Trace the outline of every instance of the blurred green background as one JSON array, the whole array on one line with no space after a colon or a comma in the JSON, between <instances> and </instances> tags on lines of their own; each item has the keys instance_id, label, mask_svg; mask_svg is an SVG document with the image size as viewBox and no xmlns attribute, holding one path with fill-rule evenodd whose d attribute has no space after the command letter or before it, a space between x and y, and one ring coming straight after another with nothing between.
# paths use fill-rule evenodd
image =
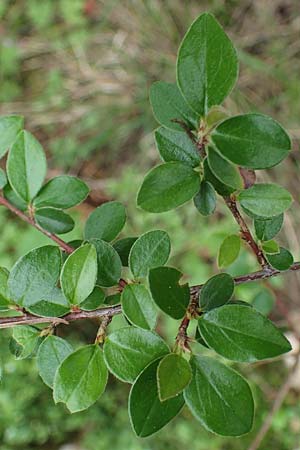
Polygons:
<instances>
[{"instance_id":1,"label":"blurred green background","mask_svg":"<svg viewBox=\"0 0 300 450\"><path fill-rule=\"evenodd\" d=\"M164 229L170 234L173 245L172 260L185 274L190 283L201 283L217 270L216 257L220 243L227 234L237 231L237 227L221 202L215 215L204 220L190 204L175 211L155 216L137 210L135 204L136 192L146 171L160 160L154 147L153 130L156 126L148 101L149 86L157 79L174 81L177 48L188 26L204 9L214 13L236 44L241 62L239 83L225 105L233 114L256 111L272 115L288 129L293 140L293 150L287 160L274 170L259 173L259 180L276 181L288 188L294 196L294 206L286 216L284 228L280 235L280 242L291 250L298 261L300 254L300 242L298 236L300 221L299 207L300 71L300 0L126 0L0 0L0 114L16 113L25 115L27 129L33 132L42 143L47 153L50 177L64 172L82 177L92 189L88 201L72 212L79 224L69 237L80 237L82 223L94 207L110 199L118 199L126 205L129 219L123 235L135 235L156 227ZM1 333L0 442L0 450L124 450L175 450L185 448L192 450L242 450L248 448L271 406L292 362L290 356L267 364L238 367L248 377L254 391L257 408L255 428L248 436L236 439L219 437L209 434L184 410L181 415L158 434L146 440L135 439L129 424L126 401L129 388L112 379L104 396L88 411L71 416L62 405L54 406L50 391L39 379L34 360L15 362L7 349L7 333ZM259 449L264 450L300 450L300 373L298 373L280 411L274 416L270 430ZM0 244L0 265L10 268L18 257L30 249L48 241L0 208L1 239ZM275 304L270 317L285 329L289 320L300 328L299 273L272 280L272 288L278 301L284 304L286 319ZM271 294L264 286L250 285L238 288L239 298L256 302L264 309ZM97 325L84 322L60 333L88 342ZM245 249L229 272L239 274L257 269L254 259ZM160 327L170 336L175 326L168 322Z\"/></svg>"}]
</instances>

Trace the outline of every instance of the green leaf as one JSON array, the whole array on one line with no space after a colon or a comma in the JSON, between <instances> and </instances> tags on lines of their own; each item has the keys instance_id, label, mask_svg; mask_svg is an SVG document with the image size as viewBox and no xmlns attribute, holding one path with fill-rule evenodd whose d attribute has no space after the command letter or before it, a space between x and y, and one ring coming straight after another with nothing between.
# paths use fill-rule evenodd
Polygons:
<instances>
[{"instance_id":1,"label":"green leaf","mask_svg":"<svg viewBox=\"0 0 300 450\"><path fill-rule=\"evenodd\" d=\"M147 276L150 269L159 266L164 265L168 260L171 248L170 238L166 232L161 230L154 230L144 234L136 240L132 247L129 256L129 266L132 273L135 278L143 277Z\"/></svg>"},{"instance_id":2,"label":"green leaf","mask_svg":"<svg viewBox=\"0 0 300 450\"><path fill-rule=\"evenodd\" d=\"M230 265L238 258L240 250L240 246L241 242L240 237L236 235L228 235L223 241L220 247L218 257L218 265L220 268L224 268L229 266Z\"/></svg>"},{"instance_id":3,"label":"green leaf","mask_svg":"<svg viewBox=\"0 0 300 450\"><path fill-rule=\"evenodd\" d=\"M92 239L91 243L95 246L97 253L98 271L96 284L103 287L109 287L113 286L117 284L121 276L122 264L119 256L115 249L108 243L102 240L98 239Z\"/></svg>"},{"instance_id":4,"label":"green leaf","mask_svg":"<svg viewBox=\"0 0 300 450\"><path fill-rule=\"evenodd\" d=\"M177 60L177 82L186 100L193 109L201 115L206 115L211 107L222 103L223 101L231 91L236 81L238 73L238 62L236 52L230 40L212 14L204 13L199 16L192 24L185 36L179 49Z\"/></svg>"},{"instance_id":5,"label":"green leaf","mask_svg":"<svg viewBox=\"0 0 300 450\"><path fill-rule=\"evenodd\" d=\"M277 356L292 350L290 344L281 332L275 327L273 323L254 309L238 305L226 305L210 311L199 319L198 325L201 335L208 345L218 353L224 357L233 361L248 362L253 362Z\"/></svg>"},{"instance_id":6,"label":"green leaf","mask_svg":"<svg viewBox=\"0 0 300 450\"><path fill-rule=\"evenodd\" d=\"M44 317L59 317L64 315L70 311L70 305L68 301L65 297L60 289L54 286L50 292L43 293L41 292L40 296L26 306L26 310L27 310L33 314Z\"/></svg>"},{"instance_id":7,"label":"green leaf","mask_svg":"<svg viewBox=\"0 0 300 450\"><path fill-rule=\"evenodd\" d=\"M65 340L59 337L52 335L50 335L43 341L39 348L37 355L37 364L40 376L45 384L52 388L53 386L55 374L57 369L61 363L67 356L73 352L72 346Z\"/></svg>"},{"instance_id":8,"label":"green leaf","mask_svg":"<svg viewBox=\"0 0 300 450\"><path fill-rule=\"evenodd\" d=\"M158 81L153 83L150 89L150 101L156 120L162 125L174 130L182 130L179 124L173 122L173 119L177 119L187 124L191 128L197 129L198 127L199 117L190 107L186 102L176 84L164 82L165 81Z\"/></svg>"},{"instance_id":9,"label":"green leaf","mask_svg":"<svg viewBox=\"0 0 300 450\"><path fill-rule=\"evenodd\" d=\"M234 193L235 189L228 186L219 181L219 179L214 175L209 166L207 158L206 157L203 163L204 175L204 181L211 183L211 184L215 189L219 195L224 196L229 196L233 191Z\"/></svg>"},{"instance_id":10,"label":"green leaf","mask_svg":"<svg viewBox=\"0 0 300 450\"><path fill-rule=\"evenodd\" d=\"M14 115L8 115L6 116L1 116L0 119L0 158L2 158L8 149L14 142L18 134L22 129L24 125L24 119L22 116Z\"/></svg>"},{"instance_id":11,"label":"green leaf","mask_svg":"<svg viewBox=\"0 0 300 450\"><path fill-rule=\"evenodd\" d=\"M255 215L267 218L277 216L289 208L292 202L292 197L290 193L280 186L275 184L256 184L250 188L241 192L238 196L241 206Z\"/></svg>"},{"instance_id":12,"label":"green leaf","mask_svg":"<svg viewBox=\"0 0 300 450\"><path fill-rule=\"evenodd\" d=\"M146 211L159 213L173 209L183 204L188 201L198 192L200 183L200 176L192 168L185 164L180 162L169 162L154 168L147 174L139 191L137 199L137 205Z\"/></svg>"},{"instance_id":13,"label":"green leaf","mask_svg":"<svg viewBox=\"0 0 300 450\"><path fill-rule=\"evenodd\" d=\"M174 161L179 161L184 163L192 167L197 167L200 163L200 156L196 146L187 135L185 132L181 132L169 129L164 127L159 127L155 132L155 138L157 147L161 157L163 161L167 162Z\"/></svg>"},{"instance_id":14,"label":"green leaf","mask_svg":"<svg viewBox=\"0 0 300 450\"><path fill-rule=\"evenodd\" d=\"M104 304L107 305L113 306L114 305L120 304L121 300L121 295L118 291L118 293L109 295L105 298Z\"/></svg>"},{"instance_id":15,"label":"green leaf","mask_svg":"<svg viewBox=\"0 0 300 450\"><path fill-rule=\"evenodd\" d=\"M270 254L277 254L280 252L279 245L276 241L272 240L267 241L263 242L262 247L265 253Z\"/></svg>"},{"instance_id":16,"label":"green leaf","mask_svg":"<svg viewBox=\"0 0 300 450\"><path fill-rule=\"evenodd\" d=\"M9 310L9 306L11 303L9 296L8 287L8 282L9 272L6 268L0 267L0 311L5 311Z\"/></svg>"},{"instance_id":17,"label":"green leaf","mask_svg":"<svg viewBox=\"0 0 300 450\"><path fill-rule=\"evenodd\" d=\"M0 189L2 189L6 186L7 182L7 178L5 173L0 167Z\"/></svg>"},{"instance_id":18,"label":"green leaf","mask_svg":"<svg viewBox=\"0 0 300 450\"><path fill-rule=\"evenodd\" d=\"M252 306L258 311L262 314L266 316L271 312L275 304L275 298L273 293L270 289L264 288L253 298L252 302Z\"/></svg>"},{"instance_id":19,"label":"green leaf","mask_svg":"<svg viewBox=\"0 0 300 450\"><path fill-rule=\"evenodd\" d=\"M194 204L197 209L203 216L207 216L212 214L215 210L216 206L216 196L215 191L212 185L212 184L207 181L202 181L200 185L200 188L197 194L195 195L194 200Z\"/></svg>"},{"instance_id":20,"label":"green leaf","mask_svg":"<svg viewBox=\"0 0 300 450\"><path fill-rule=\"evenodd\" d=\"M208 147L207 152L208 163L211 170L214 175L220 182L233 189L238 190L243 188L243 180L237 167L221 156L216 150L211 147Z\"/></svg>"},{"instance_id":21,"label":"green leaf","mask_svg":"<svg viewBox=\"0 0 300 450\"><path fill-rule=\"evenodd\" d=\"M132 426L137 436L142 437L150 436L162 428L180 412L184 404L183 396L181 395L162 402L159 399L156 377L159 361L154 361L141 373L133 385L130 392L129 399L129 414Z\"/></svg>"},{"instance_id":22,"label":"green leaf","mask_svg":"<svg viewBox=\"0 0 300 450\"><path fill-rule=\"evenodd\" d=\"M278 234L283 224L284 215L280 213L280 215L274 217L270 219L262 220L256 219L254 220L255 232L258 239L262 241L266 241L270 240Z\"/></svg>"},{"instance_id":23,"label":"green leaf","mask_svg":"<svg viewBox=\"0 0 300 450\"><path fill-rule=\"evenodd\" d=\"M42 147L32 134L26 131L21 131L18 135L9 152L7 163L7 175L11 186L18 196L28 203L34 198L40 189L45 177L47 168L45 155Z\"/></svg>"},{"instance_id":24,"label":"green leaf","mask_svg":"<svg viewBox=\"0 0 300 450\"><path fill-rule=\"evenodd\" d=\"M105 389L108 375L107 369L104 362L103 354L98 345L86 345L72 353L63 360L56 373L54 380L54 390L53 394L55 403L64 402L71 413L77 412L86 409L96 402Z\"/></svg>"},{"instance_id":25,"label":"green leaf","mask_svg":"<svg viewBox=\"0 0 300 450\"><path fill-rule=\"evenodd\" d=\"M193 356L190 362L192 367L193 375L192 380L184 392L184 397L187 404L192 413L199 422L209 431L225 436L240 436L250 431L252 427L254 415L254 404L252 394L249 386L245 379L235 371L229 367L214 359L207 357Z\"/></svg>"},{"instance_id":26,"label":"green leaf","mask_svg":"<svg viewBox=\"0 0 300 450\"><path fill-rule=\"evenodd\" d=\"M89 240L93 238L101 239L109 242L113 240L120 233L123 228L125 224L126 218L126 212L124 206L120 203L115 201L105 203L94 210L90 215L87 220L85 227L84 233L85 239Z\"/></svg>"},{"instance_id":27,"label":"green leaf","mask_svg":"<svg viewBox=\"0 0 300 450\"><path fill-rule=\"evenodd\" d=\"M120 329L109 335L106 339L104 346L104 355L107 366L112 374L122 381L132 383L149 363L169 353L169 349L167 345L159 335L153 332L133 327L126 327Z\"/></svg>"},{"instance_id":28,"label":"green leaf","mask_svg":"<svg viewBox=\"0 0 300 450\"><path fill-rule=\"evenodd\" d=\"M30 251L18 260L11 270L8 281L9 291L10 298L17 304L25 307L29 307L42 299L42 297L50 294L58 281L61 267L61 254L59 248L55 246L47 245Z\"/></svg>"},{"instance_id":29,"label":"green leaf","mask_svg":"<svg viewBox=\"0 0 300 450\"><path fill-rule=\"evenodd\" d=\"M6 199L20 210L22 211L26 211L27 209L27 203L22 199L18 196L9 184L6 184L4 188L3 189L3 194Z\"/></svg>"},{"instance_id":30,"label":"green leaf","mask_svg":"<svg viewBox=\"0 0 300 450\"><path fill-rule=\"evenodd\" d=\"M171 267L156 267L158 268L151 269L149 273L149 284L152 297L159 308L174 319L179 319L183 317L189 304L190 297L190 293L188 284L180 285L179 282L182 276L182 273L176 269Z\"/></svg>"},{"instance_id":31,"label":"green leaf","mask_svg":"<svg viewBox=\"0 0 300 450\"><path fill-rule=\"evenodd\" d=\"M102 305L104 304L105 300L105 293L100 287L96 286L95 287L92 292L80 305L80 309L88 311L96 310L97 309Z\"/></svg>"},{"instance_id":32,"label":"green leaf","mask_svg":"<svg viewBox=\"0 0 300 450\"><path fill-rule=\"evenodd\" d=\"M40 342L40 331L34 327L25 325L26 326L17 326L13 328L13 332L12 336L14 341L17 343L15 355L16 359L25 359L32 356L36 351Z\"/></svg>"},{"instance_id":33,"label":"green leaf","mask_svg":"<svg viewBox=\"0 0 300 450\"><path fill-rule=\"evenodd\" d=\"M52 207L64 209L70 208L82 202L87 196L89 192L88 186L78 178L66 175L58 176L50 180L42 187L34 201L34 205L37 207Z\"/></svg>"},{"instance_id":34,"label":"green leaf","mask_svg":"<svg viewBox=\"0 0 300 450\"><path fill-rule=\"evenodd\" d=\"M63 266L60 279L63 292L71 304L79 304L85 300L92 292L96 283L97 271L97 255L95 247L91 244L86 244L77 249L71 254L68 257Z\"/></svg>"},{"instance_id":35,"label":"green leaf","mask_svg":"<svg viewBox=\"0 0 300 450\"><path fill-rule=\"evenodd\" d=\"M130 251L133 245L138 238L136 237L126 237L128 238L124 238L117 241L113 244L114 249L116 250L120 257L122 264L124 267L128 267L129 261L128 262L129 258Z\"/></svg>"},{"instance_id":36,"label":"green leaf","mask_svg":"<svg viewBox=\"0 0 300 450\"><path fill-rule=\"evenodd\" d=\"M281 271L288 270L291 266L293 263L293 257L291 253L286 249L282 247L279 247L279 253L270 255L272 254L267 255L267 259L271 266L276 269Z\"/></svg>"},{"instance_id":37,"label":"green leaf","mask_svg":"<svg viewBox=\"0 0 300 450\"><path fill-rule=\"evenodd\" d=\"M50 207L42 207L35 210L34 216L37 223L43 228L52 233L58 234L62 234L67 233L73 229L75 225L74 221L71 216L70 216L63 211L62 210Z\"/></svg>"},{"instance_id":38,"label":"green leaf","mask_svg":"<svg viewBox=\"0 0 300 450\"><path fill-rule=\"evenodd\" d=\"M221 306L228 302L231 298L233 294L234 288L234 280L229 274L225 273L221 273L214 276L207 281L202 288L200 292L200 303L201 309L206 310L210 310Z\"/></svg>"},{"instance_id":39,"label":"green leaf","mask_svg":"<svg viewBox=\"0 0 300 450\"><path fill-rule=\"evenodd\" d=\"M160 401L162 402L176 396L182 392L190 382L192 377L192 373L190 365L182 356L172 353L171 353L160 360L157 371L157 375L158 391Z\"/></svg>"},{"instance_id":40,"label":"green leaf","mask_svg":"<svg viewBox=\"0 0 300 450\"><path fill-rule=\"evenodd\" d=\"M127 319L134 325L138 327L151 330L155 328L157 317L157 311L150 294L144 285L140 285L134 284L130 284L125 287L122 293L121 298L122 306L122 310Z\"/></svg>"},{"instance_id":41,"label":"green leaf","mask_svg":"<svg viewBox=\"0 0 300 450\"><path fill-rule=\"evenodd\" d=\"M256 114L249 114L236 116L223 121L212 133L211 138L215 145L222 155L234 163L252 169L263 169L275 166L285 158L291 148L291 144L290 139L285 130L275 121L270 117L254 113Z\"/></svg>"}]
</instances>

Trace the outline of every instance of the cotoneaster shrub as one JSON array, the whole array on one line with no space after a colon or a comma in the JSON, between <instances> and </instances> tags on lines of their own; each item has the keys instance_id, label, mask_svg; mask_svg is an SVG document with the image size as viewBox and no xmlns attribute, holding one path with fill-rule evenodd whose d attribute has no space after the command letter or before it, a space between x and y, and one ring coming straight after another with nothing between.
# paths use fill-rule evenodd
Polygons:
<instances>
[{"instance_id":1,"label":"cotoneaster shrub","mask_svg":"<svg viewBox=\"0 0 300 450\"><path fill-rule=\"evenodd\" d=\"M150 99L154 114L160 126L155 132L156 144L163 162L147 174L137 196L137 206L151 213L161 213L177 207L188 201L205 217L215 213L217 195L221 196L240 227L240 233L227 236L220 248L217 264L224 270L237 259L242 241L250 247L259 265L259 271L233 278L225 272L217 273L203 285L189 286L180 282L183 275L179 269L167 265L171 247L169 235L163 230L152 230L138 237L117 238L126 221L126 212L121 202L109 202L95 209L87 219L83 235L77 241L65 242L59 236L74 228L74 220L64 211L84 201L90 189L81 180L68 176L57 176L44 184L47 169L45 155L40 143L24 128L23 117L5 116L0 119L0 153L3 157L9 148L5 172L0 172L1 204L54 241L48 245L34 249L17 260L10 273L3 267L0 271L0 328L13 327L9 347L18 360L35 356L41 378L53 391L54 402L63 402L71 413L86 409L99 399L105 389L109 371L121 381L132 384L129 396L129 414L132 427L138 436L145 437L158 431L179 413L185 404L203 427L219 435L238 436L251 431L254 414L254 404L249 384L225 360L248 363L275 357L291 350L289 342L274 324L250 305L234 296L235 285L279 275L283 271L300 269L288 250L279 246L274 238L282 227L284 214L292 202L292 197L284 188L275 184L256 183L255 170L268 169L278 164L287 156L291 146L290 138L282 126L271 118L257 113L230 117L221 105L234 86L238 75L238 58L233 44L213 16L206 13L198 17L187 32L179 49L177 61L177 84L159 80L151 86ZM55 333L60 325L87 318L101 320L95 341L76 349ZM155 330L159 314L166 314L179 323L172 349ZM109 333L109 324L116 314L123 314L129 325ZM197 321L196 336L189 334L190 321ZM253 221L254 235L239 210ZM194 341L202 345L191 346Z\"/></svg>"}]
</instances>

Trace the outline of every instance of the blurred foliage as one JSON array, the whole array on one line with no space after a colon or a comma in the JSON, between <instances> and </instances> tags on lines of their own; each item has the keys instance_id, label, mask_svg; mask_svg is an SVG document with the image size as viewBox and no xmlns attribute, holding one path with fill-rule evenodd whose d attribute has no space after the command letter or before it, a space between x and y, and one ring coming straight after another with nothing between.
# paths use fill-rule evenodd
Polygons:
<instances>
[{"instance_id":1,"label":"blurred foliage","mask_svg":"<svg viewBox=\"0 0 300 450\"><path fill-rule=\"evenodd\" d=\"M156 126L148 102L148 90L153 80L175 81L174 66L178 45L187 27L200 12L209 9L221 21L239 49L241 64L239 84L225 105L234 113L257 111L272 115L288 128L295 142L294 149L287 161L278 169L259 174L259 180L276 180L291 190L298 201L299 195L298 176L300 163L298 150L300 106L299 72L300 68L300 25L299 4L297 0L93 0L0 0L0 114L24 114L27 127L41 140L47 152L52 176L66 170L84 178L92 188L91 196L83 207L71 212L80 224L66 239L72 239L81 236L80 218L86 216L95 205L112 198L124 202L128 211L128 221L124 234L134 236L152 228L163 228L170 234L172 245L172 260L186 274L191 284L200 283L217 271L216 260L219 246L226 235L238 230L222 203L213 217L203 219L196 210L188 205L162 215L153 215L137 210L135 204L136 192L146 170L158 162L152 131ZM247 448L258 429L242 439L226 439L210 435L184 412L158 435L143 441L135 438L129 426L123 386L112 379L106 393L100 401L88 411L70 416L61 405L53 406L50 392L38 378L34 360L16 362L2 349L2 383L0 389L0 432L1 450L57 450L64 443L77 443L81 450L104 450L108 448L138 450L180 449L184 447L193 450L238 450ZM0 264L10 268L17 258L32 248L49 242L46 238L0 209ZM292 391L275 417L261 450L296 450L299 445L300 425L299 393ZM259 415L255 423L258 428L285 376L286 369L279 361L264 366L244 368L256 391ZM300 247L296 231L300 223L299 206L296 202L295 209L288 215L280 240L293 250L295 258L299 259ZM253 257L243 248L238 260L230 268L230 274L240 274L257 269ZM256 284L237 287L237 297L249 301L261 297L261 287ZM299 283L295 277L289 279L288 306L297 307ZM77 329L83 341L89 340L95 325L83 323ZM279 278L271 281L278 290L288 281ZM177 323L170 320L161 329L171 332ZM271 303L269 291L265 290L265 302ZM0 333L1 348L5 349L4 336Z\"/></svg>"}]
</instances>

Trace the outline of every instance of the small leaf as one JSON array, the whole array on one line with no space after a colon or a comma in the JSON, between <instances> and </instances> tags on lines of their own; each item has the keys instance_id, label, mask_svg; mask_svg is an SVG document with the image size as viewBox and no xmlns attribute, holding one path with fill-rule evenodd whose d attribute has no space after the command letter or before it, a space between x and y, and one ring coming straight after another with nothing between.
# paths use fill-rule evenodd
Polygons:
<instances>
[{"instance_id":1,"label":"small leaf","mask_svg":"<svg viewBox=\"0 0 300 450\"><path fill-rule=\"evenodd\" d=\"M266 316L270 315L269 314L272 310L275 304L275 299L274 295L270 289L264 288L253 298L252 303L252 305L257 311Z\"/></svg>"},{"instance_id":2,"label":"small leaf","mask_svg":"<svg viewBox=\"0 0 300 450\"><path fill-rule=\"evenodd\" d=\"M36 196L41 187L45 177L47 168L45 155L42 147L32 134L26 131L20 131L9 152L7 163L7 175L11 186L18 196L28 203Z\"/></svg>"},{"instance_id":3,"label":"small leaf","mask_svg":"<svg viewBox=\"0 0 300 450\"><path fill-rule=\"evenodd\" d=\"M241 242L240 237L236 235L228 235L223 241L221 245L219 250L218 261L218 265L220 268L224 268L229 266L230 265L238 258L240 250L240 246Z\"/></svg>"},{"instance_id":4,"label":"small leaf","mask_svg":"<svg viewBox=\"0 0 300 450\"><path fill-rule=\"evenodd\" d=\"M136 237L128 237L119 240L114 243L113 246L119 255L122 262L123 267L128 267L129 261L128 263L130 251L133 245L138 238Z\"/></svg>"},{"instance_id":5,"label":"small leaf","mask_svg":"<svg viewBox=\"0 0 300 450\"><path fill-rule=\"evenodd\" d=\"M182 130L179 124L176 123L172 120L177 119L182 121L192 128L197 129L198 127L199 117L190 107L186 102L176 84L164 82L165 81L158 81L153 83L150 89L150 101L156 120L162 125L174 130Z\"/></svg>"},{"instance_id":6,"label":"small leaf","mask_svg":"<svg viewBox=\"0 0 300 450\"><path fill-rule=\"evenodd\" d=\"M187 135L185 132L172 130L164 127L159 127L155 132L155 138L157 147L161 157L164 162L179 161L184 163L192 167L197 167L200 163L200 156L196 146Z\"/></svg>"},{"instance_id":7,"label":"small leaf","mask_svg":"<svg viewBox=\"0 0 300 450\"><path fill-rule=\"evenodd\" d=\"M157 378L159 398L161 402L165 401L178 395L184 390L191 380L192 374L191 368L188 362L182 356L172 353L160 360L157 371Z\"/></svg>"},{"instance_id":8,"label":"small leaf","mask_svg":"<svg viewBox=\"0 0 300 450\"><path fill-rule=\"evenodd\" d=\"M264 241L262 247L265 253L270 254L276 254L280 253L279 245L276 241L272 240L268 240L270 241Z\"/></svg>"},{"instance_id":9,"label":"small leaf","mask_svg":"<svg viewBox=\"0 0 300 450\"><path fill-rule=\"evenodd\" d=\"M139 191L137 199L137 205L146 211L159 213L173 209L183 204L188 201L198 192L200 183L200 176L192 168L185 164L180 162L169 162L154 168L147 174Z\"/></svg>"},{"instance_id":10,"label":"small leaf","mask_svg":"<svg viewBox=\"0 0 300 450\"><path fill-rule=\"evenodd\" d=\"M27 209L27 203L17 195L8 182L3 189L3 194L6 199L12 204L22 211L26 211Z\"/></svg>"},{"instance_id":11,"label":"small leaf","mask_svg":"<svg viewBox=\"0 0 300 450\"><path fill-rule=\"evenodd\" d=\"M180 285L179 282L182 276L182 273L176 269L171 267L156 267L158 268L151 269L149 273L149 284L152 297L159 308L174 319L179 319L183 317L189 304L190 297L190 293L188 284Z\"/></svg>"},{"instance_id":12,"label":"small leaf","mask_svg":"<svg viewBox=\"0 0 300 450\"><path fill-rule=\"evenodd\" d=\"M95 247L97 252L97 261L98 265L97 284L103 287L109 287L113 286L117 284L121 276L122 264L119 256L115 249L108 243L102 240L98 239L92 239L91 242Z\"/></svg>"},{"instance_id":13,"label":"small leaf","mask_svg":"<svg viewBox=\"0 0 300 450\"><path fill-rule=\"evenodd\" d=\"M104 346L104 353L105 361L111 373L122 381L132 383L149 363L169 353L169 349L167 345L159 335L153 332L133 327L126 327L120 329L109 335L106 339Z\"/></svg>"},{"instance_id":14,"label":"small leaf","mask_svg":"<svg viewBox=\"0 0 300 450\"><path fill-rule=\"evenodd\" d=\"M32 356L36 351L40 342L40 331L34 327L30 326L18 326L13 328L13 340L17 343L15 355L16 359L25 359Z\"/></svg>"},{"instance_id":15,"label":"small leaf","mask_svg":"<svg viewBox=\"0 0 300 450\"><path fill-rule=\"evenodd\" d=\"M235 191L235 189L225 185L214 175L209 166L207 158L206 157L203 163L204 175L204 181L209 182L215 189L219 195L224 196L228 196Z\"/></svg>"},{"instance_id":16,"label":"small leaf","mask_svg":"<svg viewBox=\"0 0 300 450\"><path fill-rule=\"evenodd\" d=\"M64 402L71 413L77 412L86 409L96 402L105 389L108 373L104 361L102 352L98 345L87 345L80 348L66 357L57 370L54 380L54 390L53 394L55 403Z\"/></svg>"},{"instance_id":17,"label":"small leaf","mask_svg":"<svg viewBox=\"0 0 300 450\"><path fill-rule=\"evenodd\" d=\"M150 269L165 264L168 260L171 248L170 238L166 232L161 230L153 230L139 237L132 247L129 256L129 266L132 273L135 278L143 277L147 276Z\"/></svg>"},{"instance_id":18,"label":"small leaf","mask_svg":"<svg viewBox=\"0 0 300 450\"><path fill-rule=\"evenodd\" d=\"M130 284L125 287L122 293L121 298L122 306L122 310L127 319L134 325L138 327L151 330L155 328L157 317L157 311L150 294L144 285L139 285L135 284Z\"/></svg>"},{"instance_id":19,"label":"small leaf","mask_svg":"<svg viewBox=\"0 0 300 450\"><path fill-rule=\"evenodd\" d=\"M253 362L277 356L292 350L290 344L281 332L275 327L273 323L254 309L238 305L226 305L219 308L213 309L200 318L198 324L201 335L209 346L222 356L233 361L248 362Z\"/></svg>"},{"instance_id":20,"label":"small leaf","mask_svg":"<svg viewBox=\"0 0 300 450\"><path fill-rule=\"evenodd\" d=\"M0 157L1 159L12 144L13 144L18 134L22 129L24 125L24 119L22 116L14 115L8 115L6 116L1 116L0 119Z\"/></svg>"},{"instance_id":21,"label":"small leaf","mask_svg":"<svg viewBox=\"0 0 300 450\"><path fill-rule=\"evenodd\" d=\"M276 236L282 228L284 216L285 215L281 214L279 215L274 217L270 219L262 220L256 219L254 220L255 232L258 239L262 241L266 241L270 240Z\"/></svg>"},{"instance_id":22,"label":"small leaf","mask_svg":"<svg viewBox=\"0 0 300 450\"><path fill-rule=\"evenodd\" d=\"M48 245L32 250L18 260L13 267L10 273L8 282L10 298L17 304L25 307L29 307L42 299L41 297L49 295L53 290L59 278L61 263L61 254L59 248L55 246Z\"/></svg>"},{"instance_id":23,"label":"small leaf","mask_svg":"<svg viewBox=\"0 0 300 450\"><path fill-rule=\"evenodd\" d=\"M212 133L211 137L219 152L225 157L234 163L252 169L265 169L275 166L285 158L291 148L291 144L290 139L285 130L275 121L270 117L254 113L256 114L250 114L235 116L223 121Z\"/></svg>"},{"instance_id":24,"label":"small leaf","mask_svg":"<svg viewBox=\"0 0 300 450\"><path fill-rule=\"evenodd\" d=\"M95 287L92 292L80 305L80 309L87 311L92 311L97 309L102 305L104 304L105 300L105 293L100 287L96 286Z\"/></svg>"},{"instance_id":25,"label":"small leaf","mask_svg":"<svg viewBox=\"0 0 300 450\"><path fill-rule=\"evenodd\" d=\"M271 254L267 255L267 259L271 266L276 269L281 271L288 270L291 266L293 263L293 257L291 253L286 249L282 247L279 247L279 253L277 254Z\"/></svg>"},{"instance_id":26,"label":"small leaf","mask_svg":"<svg viewBox=\"0 0 300 450\"><path fill-rule=\"evenodd\" d=\"M202 288L200 292L200 305L203 310L211 310L219 307L223 305L228 302L231 298L233 294L234 288L234 280L229 274L225 273L221 273L214 276L207 281Z\"/></svg>"},{"instance_id":27,"label":"small leaf","mask_svg":"<svg viewBox=\"0 0 300 450\"><path fill-rule=\"evenodd\" d=\"M93 238L101 239L108 242L112 241L119 234L123 228L125 224L126 218L126 212L124 207L121 203L113 201L105 203L94 210L90 215L87 220L85 227L84 235L86 240L89 240Z\"/></svg>"},{"instance_id":28,"label":"small leaf","mask_svg":"<svg viewBox=\"0 0 300 450\"><path fill-rule=\"evenodd\" d=\"M95 247L89 243L79 248L69 255L63 266L60 279L63 292L71 304L79 304L85 300L90 295L94 288L96 282L97 272L97 255Z\"/></svg>"},{"instance_id":29,"label":"small leaf","mask_svg":"<svg viewBox=\"0 0 300 450\"><path fill-rule=\"evenodd\" d=\"M230 40L214 16L208 13L203 13L192 24L185 36L179 49L177 60L177 81L180 89L189 105L200 115L206 115L211 107L216 105L220 105L230 92L236 82L238 71L238 62L236 52Z\"/></svg>"},{"instance_id":30,"label":"small leaf","mask_svg":"<svg viewBox=\"0 0 300 450\"><path fill-rule=\"evenodd\" d=\"M245 379L229 367L214 359L207 357L193 356L191 360L193 375L192 380L184 392L184 397L187 404L192 413L199 422L209 431L225 436L240 436L250 431L252 427L254 415L254 404L252 394L249 386Z\"/></svg>"},{"instance_id":31,"label":"small leaf","mask_svg":"<svg viewBox=\"0 0 300 450\"><path fill-rule=\"evenodd\" d=\"M157 368L160 361L154 361L141 373L133 385L130 392L129 399L129 414L132 426L137 436L142 437L150 436L162 428L180 412L184 404L183 396L179 395L163 402L159 400L156 378Z\"/></svg>"},{"instance_id":32,"label":"small leaf","mask_svg":"<svg viewBox=\"0 0 300 450\"><path fill-rule=\"evenodd\" d=\"M73 229L75 224L71 216L70 216L63 211L62 210L50 207L44 207L36 210L34 214L35 219L38 224L43 228L48 231L52 233L58 234L62 234L67 233Z\"/></svg>"},{"instance_id":33,"label":"small leaf","mask_svg":"<svg viewBox=\"0 0 300 450\"><path fill-rule=\"evenodd\" d=\"M207 216L212 214L215 210L216 206L216 196L215 191L212 185L207 181L202 181L200 185L200 187L199 192L195 195L194 200L194 204L197 209L203 216Z\"/></svg>"},{"instance_id":34,"label":"small leaf","mask_svg":"<svg viewBox=\"0 0 300 450\"><path fill-rule=\"evenodd\" d=\"M33 314L43 317L60 317L66 314L70 311L70 305L68 301L65 297L60 289L54 286L51 291L44 293L41 292L40 296L26 306L26 310L27 310Z\"/></svg>"},{"instance_id":35,"label":"small leaf","mask_svg":"<svg viewBox=\"0 0 300 450\"><path fill-rule=\"evenodd\" d=\"M45 384L52 388L56 371L59 366L64 359L73 351L72 346L65 340L61 338L56 336L50 335L43 341L39 348L37 355L37 362L39 373L42 379Z\"/></svg>"},{"instance_id":36,"label":"small leaf","mask_svg":"<svg viewBox=\"0 0 300 450\"><path fill-rule=\"evenodd\" d=\"M224 158L212 147L208 147L207 152L208 163L211 170L215 177L222 183L231 188L235 190L239 190L243 188L243 180L237 167Z\"/></svg>"},{"instance_id":37,"label":"small leaf","mask_svg":"<svg viewBox=\"0 0 300 450\"><path fill-rule=\"evenodd\" d=\"M7 178L5 173L0 167L0 189L2 189L6 186L7 182Z\"/></svg>"},{"instance_id":38,"label":"small leaf","mask_svg":"<svg viewBox=\"0 0 300 450\"><path fill-rule=\"evenodd\" d=\"M88 186L78 178L66 175L58 176L50 180L42 187L34 201L34 205L39 208L42 207L52 207L64 209L70 208L82 202L87 196L89 192Z\"/></svg>"},{"instance_id":39,"label":"small leaf","mask_svg":"<svg viewBox=\"0 0 300 450\"><path fill-rule=\"evenodd\" d=\"M289 208L292 202L292 197L290 193L280 186L275 184L257 184L247 190L241 191L238 197L242 207L251 213L258 216L269 218L277 216Z\"/></svg>"}]
</instances>

